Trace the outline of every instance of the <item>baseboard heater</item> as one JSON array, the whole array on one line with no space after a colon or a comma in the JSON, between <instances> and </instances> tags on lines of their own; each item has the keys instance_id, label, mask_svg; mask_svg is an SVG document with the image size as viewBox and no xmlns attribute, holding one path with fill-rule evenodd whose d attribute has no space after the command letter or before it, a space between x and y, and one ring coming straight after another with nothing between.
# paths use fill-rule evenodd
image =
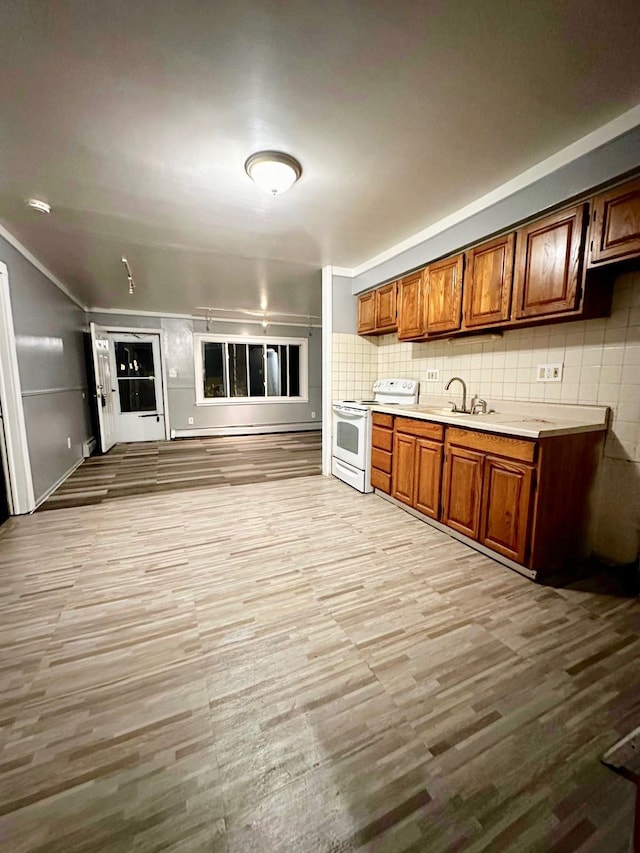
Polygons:
<instances>
[{"instance_id":1,"label":"baseboard heater","mask_svg":"<svg viewBox=\"0 0 640 853\"><path fill-rule=\"evenodd\" d=\"M96 438L92 437L82 443L82 454L84 458L89 458L96 449Z\"/></svg>"},{"instance_id":2,"label":"baseboard heater","mask_svg":"<svg viewBox=\"0 0 640 853\"><path fill-rule=\"evenodd\" d=\"M205 428L171 429L171 439L241 435L264 434L321 430L321 424L295 423L297 424L277 424L211 427Z\"/></svg>"}]
</instances>

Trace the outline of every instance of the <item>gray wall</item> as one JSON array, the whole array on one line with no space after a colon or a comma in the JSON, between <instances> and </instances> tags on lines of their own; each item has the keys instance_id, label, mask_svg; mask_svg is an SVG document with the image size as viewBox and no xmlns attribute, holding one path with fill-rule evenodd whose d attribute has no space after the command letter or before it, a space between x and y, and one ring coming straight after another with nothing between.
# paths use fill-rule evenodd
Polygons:
<instances>
[{"instance_id":1,"label":"gray wall","mask_svg":"<svg viewBox=\"0 0 640 853\"><path fill-rule=\"evenodd\" d=\"M362 273L351 280L352 293L356 294L479 241L573 198L584 195L593 189L624 174L640 168L640 126L557 170L551 174L425 241Z\"/></svg>"},{"instance_id":2,"label":"gray wall","mask_svg":"<svg viewBox=\"0 0 640 853\"><path fill-rule=\"evenodd\" d=\"M309 347L309 403L248 403L208 406L196 406L193 334L207 332L206 323L202 320L107 314L90 314L89 319L106 328L119 327L162 328L163 345L167 375L169 418L171 430L204 430L214 428L253 427L272 427L275 432L279 426L298 425L302 428L321 427L321 399L322 341L321 329L279 325L269 325L265 337L307 337ZM243 324L219 322L211 322L209 332L214 333L262 337L264 333L260 325L251 323ZM188 417L194 417L194 425L188 423ZM168 375L173 369L178 375L174 377Z\"/></svg>"},{"instance_id":3,"label":"gray wall","mask_svg":"<svg viewBox=\"0 0 640 853\"><path fill-rule=\"evenodd\" d=\"M36 501L40 500L55 484L69 472L82 457L82 444L90 435L83 339L84 313L58 288L0 236L0 259L7 265L27 436Z\"/></svg>"},{"instance_id":4,"label":"gray wall","mask_svg":"<svg viewBox=\"0 0 640 853\"><path fill-rule=\"evenodd\" d=\"M332 318L333 322L332 333L356 334L357 330L357 300L352 294L351 290L352 280L341 276L332 276L332 299L333 303Z\"/></svg>"}]
</instances>

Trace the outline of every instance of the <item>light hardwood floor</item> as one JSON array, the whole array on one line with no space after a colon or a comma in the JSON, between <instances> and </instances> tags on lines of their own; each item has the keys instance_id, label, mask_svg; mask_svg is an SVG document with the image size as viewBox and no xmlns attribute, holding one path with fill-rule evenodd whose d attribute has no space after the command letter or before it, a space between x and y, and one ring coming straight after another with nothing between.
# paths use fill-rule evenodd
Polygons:
<instances>
[{"instance_id":1,"label":"light hardwood floor","mask_svg":"<svg viewBox=\"0 0 640 853\"><path fill-rule=\"evenodd\" d=\"M361 495L336 480L317 476L269 483L158 494L12 519L0 529L1 688L0 839L6 851L220 851L242 853L506 851L626 851L632 811L633 786L600 765L599 756L639 721L640 612L636 600L538 586L375 497Z\"/></svg>"},{"instance_id":2,"label":"light hardwood floor","mask_svg":"<svg viewBox=\"0 0 640 853\"><path fill-rule=\"evenodd\" d=\"M96 455L84 461L49 497L40 507L38 511L96 504L125 497L214 486L222 487L300 477L321 473L321 430L260 435L226 436L117 444L104 455Z\"/></svg>"}]
</instances>

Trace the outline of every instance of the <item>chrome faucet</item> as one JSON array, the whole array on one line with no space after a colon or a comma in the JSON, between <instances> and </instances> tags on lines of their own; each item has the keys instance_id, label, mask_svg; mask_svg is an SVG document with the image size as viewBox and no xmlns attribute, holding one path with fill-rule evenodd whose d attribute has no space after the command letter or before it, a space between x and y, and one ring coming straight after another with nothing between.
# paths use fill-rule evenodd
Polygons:
<instances>
[{"instance_id":1,"label":"chrome faucet","mask_svg":"<svg viewBox=\"0 0 640 853\"><path fill-rule=\"evenodd\" d=\"M487 401L475 395L476 396L472 397L470 408L471 414L488 414L488 406Z\"/></svg>"},{"instance_id":2,"label":"chrome faucet","mask_svg":"<svg viewBox=\"0 0 640 853\"><path fill-rule=\"evenodd\" d=\"M466 407L467 390L464 380L459 377L452 377L445 386L445 390L449 390L451 385L455 380L461 383L463 391L462 392L462 406L460 409L453 401L449 401L453 407L452 411L457 412L465 413L469 413L471 411Z\"/></svg>"}]
</instances>

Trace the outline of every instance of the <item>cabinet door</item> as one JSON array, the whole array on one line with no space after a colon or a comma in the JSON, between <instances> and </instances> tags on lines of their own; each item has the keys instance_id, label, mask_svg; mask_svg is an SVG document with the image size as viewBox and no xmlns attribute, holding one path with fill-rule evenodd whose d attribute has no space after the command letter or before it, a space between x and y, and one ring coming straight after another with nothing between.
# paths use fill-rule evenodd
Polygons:
<instances>
[{"instance_id":1,"label":"cabinet door","mask_svg":"<svg viewBox=\"0 0 640 853\"><path fill-rule=\"evenodd\" d=\"M442 444L422 439L417 439L415 450L415 466L414 483L415 491L414 508L428 516L438 520L439 515L443 449Z\"/></svg>"},{"instance_id":2,"label":"cabinet door","mask_svg":"<svg viewBox=\"0 0 640 853\"><path fill-rule=\"evenodd\" d=\"M580 292L579 286L583 263L586 215L586 204L567 209L526 226L517 232L517 243L515 277L515 319L557 314L578 308Z\"/></svg>"},{"instance_id":3,"label":"cabinet door","mask_svg":"<svg viewBox=\"0 0 640 853\"><path fill-rule=\"evenodd\" d=\"M396 297L397 289L397 282L392 282L379 288L375 291L376 295L376 330L380 331L384 330L389 331L394 331L397 327Z\"/></svg>"},{"instance_id":4,"label":"cabinet door","mask_svg":"<svg viewBox=\"0 0 640 853\"><path fill-rule=\"evenodd\" d=\"M415 451L416 441L414 437L402 434L395 434L394 439L392 485L392 496L398 500L411 505L413 504L415 465Z\"/></svg>"},{"instance_id":5,"label":"cabinet door","mask_svg":"<svg viewBox=\"0 0 640 853\"><path fill-rule=\"evenodd\" d=\"M515 234L511 233L489 241L467 252L464 277L464 326L469 328L495 325L509 320L510 316L515 240Z\"/></svg>"},{"instance_id":6,"label":"cabinet door","mask_svg":"<svg viewBox=\"0 0 640 853\"><path fill-rule=\"evenodd\" d=\"M461 324L462 284L463 262L464 256L460 254L428 266L426 270L426 310L425 325L427 334L442 333L459 329Z\"/></svg>"},{"instance_id":7,"label":"cabinet door","mask_svg":"<svg viewBox=\"0 0 640 853\"><path fill-rule=\"evenodd\" d=\"M358 334L364 334L375 331L375 291L371 291L358 296Z\"/></svg>"},{"instance_id":8,"label":"cabinet door","mask_svg":"<svg viewBox=\"0 0 640 853\"><path fill-rule=\"evenodd\" d=\"M594 210L591 231L591 245L590 264L597 264L603 262L635 257L640 255L640 178L599 195L594 200Z\"/></svg>"},{"instance_id":9,"label":"cabinet door","mask_svg":"<svg viewBox=\"0 0 640 853\"><path fill-rule=\"evenodd\" d=\"M400 279L398 290L398 316L397 320L399 340L406 340L418 338L424 335L424 309L423 270Z\"/></svg>"},{"instance_id":10,"label":"cabinet door","mask_svg":"<svg viewBox=\"0 0 640 853\"><path fill-rule=\"evenodd\" d=\"M446 456L442 522L454 529L476 540L479 536L482 481L484 455L456 447L448 446Z\"/></svg>"},{"instance_id":11,"label":"cabinet door","mask_svg":"<svg viewBox=\"0 0 640 853\"><path fill-rule=\"evenodd\" d=\"M523 464L502 460L488 456L485 461L482 501L481 543L518 563L524 563L526 559L530 525L529 516L533 479L533 468Z\"/></svg>"}]
</instances>

